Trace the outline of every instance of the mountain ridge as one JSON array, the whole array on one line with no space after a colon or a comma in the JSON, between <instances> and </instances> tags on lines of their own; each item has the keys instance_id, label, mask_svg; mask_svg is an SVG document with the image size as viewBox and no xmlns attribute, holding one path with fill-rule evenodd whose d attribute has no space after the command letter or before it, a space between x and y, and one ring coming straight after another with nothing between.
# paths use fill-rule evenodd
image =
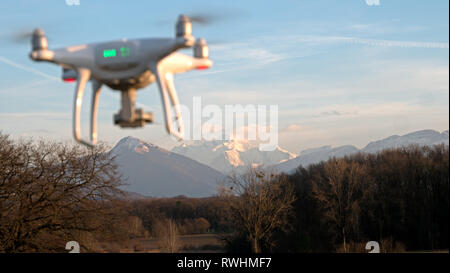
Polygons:
<instances>
[{"instance_id":1,"label":"mountain ridge","mask_svg":"<svg viewBox=\"0 0 450 273\"><path fill-rule=\"evenodd\" d=\"M250 166L257 167L255 166L267 167L296 157L296 154L290 152L278 146L274 151L260 151L257 145L249 142L236 140L221 141L215 140L213 141L197 141L190 145L184 144L174 147L171 151L178 154L186 156L211 167L225 174L235 171L239 173L244 172Z\"/></svg>"},{"instance_id":2,"label":"mountain ridge","mask_svg":"<svg viewBox=\"0 0 450 273\"><path fill-rule=\"evenodd\" d=\"M328 160L330 158L334 157L338 158L354 154L359 152L370 153L376 153L386 149L398 148L405 147L409 145L430 146L442 143L449 146L449 131L447 130L440 133L438 131L426 129L428 130L421 130L402 135L393 135L383 139L369 142L366 146L360 149L352 145L345 145L336 147L332 147L329 145L305 150L300 153L298 157L276 165L272 166L272 169L279 172L290 173L296 169L300 165L305 167L311 164L317 163Z\"/></svg>"},{"instance_id":3,"label":"mountain ridge","mask_svg":"<svg viewBox=\"0 0 450 273\"><path fill-rule=\"evenodd\" d=\"M442 143L449 145L449 134L447 130L440 133L433 130L421 130L399 136L394 135L378 140L371 141L364 147L360 149L352 145L346 145L335 147L328 145L303 150L297 155L279 147L272 152L259 151L258 146L243 141L215 141L197 142L192 145L184 144L175 147L170 151L148 142L129 136L120 140L110 152L116 157L119 171L128 179L129 185L121 187L126 191L136 193L143 196L160 197L172 197L182 195L193 197L207 197L217 193L218 182L222 181L230 172L242 173L252 167L258 167L267 168L276 172L290 173L300 165L305 167L312 164L327 160L332 157L342 157L360 152L375 153L390 148L397 148L414 144L422 146L429 146Z\"/></svg>"},{"instance_id":4,"label":"mountain ridge","mask_svg":"<svg viewBox=\"0 0 450 273\"><path fill-rule=\"evenodd\" d=\"M111 151L111 154L115 156L119 171L126 177L129 184L122 187L125 191L134 192L145 196L162 197L171 197L181 195L185 195L191 197L203 197L210 196L216 193L217 187L217 183L223 179L224 175L208 166L181 155L176 154L150 143L129 136L120 140Z\"/></svg>"}]
</instances>

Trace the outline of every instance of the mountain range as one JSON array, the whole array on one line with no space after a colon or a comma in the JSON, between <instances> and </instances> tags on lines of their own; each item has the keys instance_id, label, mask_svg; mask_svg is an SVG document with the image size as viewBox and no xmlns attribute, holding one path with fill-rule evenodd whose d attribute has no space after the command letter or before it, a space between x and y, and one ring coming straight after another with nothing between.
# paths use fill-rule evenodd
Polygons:
<instances>
[{"instance_id":1,"label":"mountain range","mask_svg":"<svg viewBox=\"0 0 450 273\"><path fill-rule=\"evenodd\" d=\"M385 149L406 147L407 146L413 144L421 146L430 146L438 144L442 144L449 145L449 132L448 130L441 133L433 130L422 130L403 135L401 136L395 135L376 141L371 142L361 149L351 145L340 146L338 147L325 146L313 149L304 150L295 158L285 162L280 163L274 166L273 169L280 172L289 173L295 170L299 166L307 167L308 165L325 161L333 157L339 158L359 152L370 153L376 153Z\"/></svg>"},{"instance_id":2,"label":"mountain range","mask_svg":"<svg viewBox=\"0 0 450 273\"><path fill-rule=\"evenodd\" d=\"M170 197L181 195L192 197L201 197L210 196L217 193L217 185L231 172L241 173L252 167L263 167L279 172L290 173L300 165L305 166L327 160L332 157L342 157L360 152L375 153L390 148L404 147L413 144L424 146L439 144L449 145L449 131L439 132L432 130L423 130L400 136L396 135L379 140L371 142L361 149L351 145L346 145L337 147L327 146L303 150L298 156L279 147L270 152L259 150L257 145L241 141L197 141L190 144L185 143L175 147L170 151L133 137L126 137L119 141L110 152L115 155L119 170L127 180L128 185L123 186L124 190L145 196L160 197Z\"/></svg>"},{"instance_id":3,"label":"mountain range","mask_svg":"<svg viewBox=\"0 0 450 273\"><path fill-rule=\"evenodd\" d=\"M316 148L302 150L298 156L278 146L274 151L260 151L257 145L248 142L235 140L227 141L197 141L191 144L184 144L174 147L171 151L178 154L183 155L209 166L225 174L230 174L231 172L242 173L250 167L269 167L271 170L288 173L294 170L300 165L305 166L327 160L332 157L342 157L360 152L375 153L384 149L403 147L411 144L424 145L433 145L443 143L448 145L449 141L448 130L441 133L433 130L421 130L401 136L394 135L381 140L371 142L363 148L359 149L352 145L346 145L337 147L333 147L329 145Z\"/></svg>"}]
</instances>

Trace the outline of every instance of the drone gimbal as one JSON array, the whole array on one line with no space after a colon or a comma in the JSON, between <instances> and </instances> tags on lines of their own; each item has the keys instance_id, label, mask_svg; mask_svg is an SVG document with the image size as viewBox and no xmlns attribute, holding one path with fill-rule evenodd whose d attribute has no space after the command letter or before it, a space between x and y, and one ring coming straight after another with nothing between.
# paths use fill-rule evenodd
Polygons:
<instances>
[{"instance_id":1,"label":"drone gimbal","mask_svg":"<svg viewBox=\"0 0 450 273\"><path fill-rule=\"evenodd\" d=\"M40 28L34 31L32 37L32 51L29 57L35 61L45 61L57 64L63 68L62 79L67 82L76 82L73 115L73 133L76 141L88 146L94 146L97 141L97 113L99 97L102 85L121 92L121 109L114 117L114 123L122 127L140 127L153 122L153 115L140 109L135 109L136 91L141 89L156 81L159 89L162 101L167 132L179 139L183 138L183 124L178 96L173 83L174 74L180 73L195 69L204 69L212 66L212 62L209 58L209 50L205 40L200 38L196 40L192 34L192 25L190 19L184 15L180 15L176 24L176 33L175 38L154 38L114 41L102 43L82 44L54 50L48 50L48 42L44 32ZM80 115L84 90L88 81L92 82L93 95L91 108L90 135L90 141L83 140L81 136L80 121ZM178 49L192 47L194 52L193 57L176 52ZM173 119L172 112L174 112L177 129L172 123Z\"/></svg>"}]
</instances>

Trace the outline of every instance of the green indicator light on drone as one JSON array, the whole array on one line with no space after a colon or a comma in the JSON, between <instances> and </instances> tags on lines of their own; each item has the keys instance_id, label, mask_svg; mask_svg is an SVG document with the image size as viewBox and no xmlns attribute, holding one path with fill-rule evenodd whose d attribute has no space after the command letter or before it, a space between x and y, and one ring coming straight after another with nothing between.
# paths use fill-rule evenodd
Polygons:
<instances>
[{"instance_id":1,"label":"green indicator light on drone","mask_svg":"<svg viewBox=\"0 0 450 273\"><path fill-rule=\"evenodd\" d=\"M122 57L126 57L130 55L130 48L126 47L121 47L123 48L120 48L121 55Z\"/></svg>"},{"instance_id":2,"label":"green indicator light on drone","mask_svg":"<svg viewBox=\"0 0 450 273\"><path fill-rule=\"evenodd\" d=\"M103 53L103 57L106 58L116 57L116 50L114 49L107 49L109 50L104 50Z\"/></svg>"}]
</instances>

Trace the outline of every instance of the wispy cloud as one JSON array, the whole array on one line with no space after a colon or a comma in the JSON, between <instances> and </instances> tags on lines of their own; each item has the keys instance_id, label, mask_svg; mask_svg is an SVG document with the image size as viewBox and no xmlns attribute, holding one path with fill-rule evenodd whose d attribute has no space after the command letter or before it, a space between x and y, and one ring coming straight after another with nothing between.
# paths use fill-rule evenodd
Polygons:
<instances>
[{"instance_id":1,"label":"wispy cloud","mask_svg":"<svg viewBox=\"0 0 450 273\"><path fill-rule=\"evenodd\" d=\"M237 67L246 66L264 65L279 61L287 57L286 53L277 53L273 51L270 47L259 46L257 42L249 40L238 43L233 43L216 47L212 46L211 49L214 53L217 60L223 65L234 65L238 64L240 65Z\"/></svg>"},{"instance_id":2,"label":"wispy cloud","mask_svg":"<svg viewBox=\"0 0 450 273\"><path fill-rule=\"evenodd\" d=\"M23 119L34 118L60 118L64 119L71 118L71 113L69 112L21 112L23 113L17 112L12 112L4 113L0 112L0 118L19 118Z\"/></svg>"},{"instance_id":3,"label":"wispy cloud","mask_svg":"<svg viewBox=\"0 0 450 273\"><path fill-rule=\"evenodd\" d=\"M326 117L335 116L339 116L355 114L358 112L349 112L334 110L334 109L332 110L324 111L315 116L316 117Z\"/></svg>"},{"instance_id":4,"label":"wispy cloud","mask_svg":"<svg viewBox=\"0 0 450 273\"><path fill-rule=\"evenodd\" d=\"M297 35L282 35L278 36L262 36L242 41L238 43L233 43L209 46L212 53L212 58L215 62L214 66L211 70L202 73L177 76L181 80L197 77L203 77L215 74L231 72L248 69L258 69L282 61L308 57L320 54L322 49L317 46L330 46L342 44L355 45L371 47L402 48L444 49L449 49L449 42L431 42L372 39L349 36L319 36ZM371 24L355 24L353 28L361 29L366 28L370 28Z\"/></svg>"},{"instance_id":5,"label":"wispy cloud","mask_svg":"<svg viewBox=\"0 0 450 273\"><path fill-rule=\"evenodd\" d=\"M429 117L441 114L443 115L441 119L449 119L444 116L449 111L442 108L428 107L430 106L416 104L409 102L371 102L357 105L351 104L346 104L325 106L314 108L308 108L287 110L280 114L280 118L284 119L295 118L304 122L313 123L317 122L322 123L330 123L338 121L346 122L348 127L353 121L358 120L362 122L369 120L382 120L389 117L395 120L395 117L407 116L412 118L421 115Z\"/></svg>"},{"instance_id":6,"label":"wispy cloud","mask_svg":"<svg viewBox=\"0 0 450 273\"><path fill-rule=\"evenodd\" d=\"M37 80L22 84L15 85L11 87L2 89L0 89L0 93L6 93L10 92L14 90L20 90L32 88L50 83L51 82L53 82L53 79L46 78L42 80Z\"/></svg>"},{"instance_id":7,"label":"wispy cloud","mask_svg":"<svg viewBox=\"0 0 450 273\"><path fill-rule=\"evenodd\" d=\"M2 56L0 56L0 61L4 63L19 69L44 77L50 79L60 81L60 78L55 76L44 73L36 69L21 64L9 59Z\"/></svg>"},{"instance_id":8,"label":"wispy cloud","mask_svg":"<svg viewBox=\"0 0 450 273\"><path fill-rule=\"evenodd\" d=\"M418 41L409 41L393 40L373 39L363 38L348 36L307 36L299 35L301 36L291 35L293 36L277 37L280 39L289 40L297 42L319 44L331 44L340 43L357 44L371 46L392 47L415 48L443 49L449 49L449 42L436 42L432 41L428 42ZM358 27L365 27L362 25Z\"/></svg>"},{"instance_id":9,"label":"wispy cloud","mask_svg":"<svg viewBox=\"0 0 450 273\"><path fill-rule=\"evenodd\" d=\"M299 132L303 130L303 127L297 124L291 124L285 128L282 129L281 128L280 133L290 133Z\"/></svg>"}]
</instances>

